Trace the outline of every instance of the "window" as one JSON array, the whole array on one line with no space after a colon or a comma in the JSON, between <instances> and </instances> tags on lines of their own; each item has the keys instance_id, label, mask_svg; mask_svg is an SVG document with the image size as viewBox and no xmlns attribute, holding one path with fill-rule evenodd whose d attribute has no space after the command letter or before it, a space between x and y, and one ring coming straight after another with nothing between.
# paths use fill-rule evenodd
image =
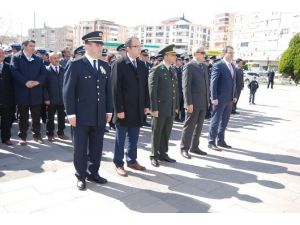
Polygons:
<instances>
[{"instance_id":1,"label":"window","mask_svg":"<svg viewBox=\"0 0 300 225\"><path fill-rule=\"evenodd\" d=\"M241 42L240 46L243 47L248 47L248 42Z\"/></svg>"}]
</instances>

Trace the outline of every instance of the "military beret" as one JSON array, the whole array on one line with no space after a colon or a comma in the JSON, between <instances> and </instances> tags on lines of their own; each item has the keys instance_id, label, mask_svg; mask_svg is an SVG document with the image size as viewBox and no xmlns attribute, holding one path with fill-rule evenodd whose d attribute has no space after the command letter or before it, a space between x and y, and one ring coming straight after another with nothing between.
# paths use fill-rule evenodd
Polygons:
<instances>
[{"instance_id":1,"label":"military beret","mask_svg":"<svg viewBox=\"0 0 300 225\"><path fill-rule=\"evenodd\" d=\"M180 54L177 54L176 56L176 60L183 60Z\"/></svg>"},{"instance_id":2,"label":"military beret","mask_svg":"<svg viewBox=\"0 0 300 225\"><path fill-rule=\"evenodd\" d=\"M116 50L119 52L120 51L124 50L125 52L126 49L125 44L122 44L118 46Z\"/></svg>"},{"instance_id":3,"label":"military beret","mask_svg":"<svg viewBox=\"0 0 300 225\"><path fill-rule=\"evenodd\" d=\"M102 51L102 56L107 56L108 54L108 49L104 48Z\"/></svg>"},{"instance_id":4,"label":"military beret","mask_svg":"<svg viewBox=\"0 0 300 225\"><path fill-rule=\"evenodd\" d=\"M147 56L149 55L149 50L147 49L143 49L141 52L142 55Z\"/></svg>"},{"instance_id":5,"label":"military beret","mask_svg":"<svg viewBox=\"0 0 300 225\"><path fill-rule=\"evenodd\" d=\"M81 46L77 48L74 50L74 55L81 54L79 55L84 55L85 54L85 50L84 46Z\"/></svg>"},{"instance_id":6,"label":"military beret","mask_svg":"<svg viewBox=\"0 0 300 225\"><path fill-rule=\"evenodd\" d=\"M158 52L160 54L164 56L164 55L169 54L175 54L176 56L176 52L174 50L175 45L174 44L170 44L172 45L169 45L164 48Z\"/></svg>"},{"instance_id":7,"label":"military beret","mask_svg":"<svg viewBox=\"0 0 300 225\"><path fill-rule=\"evenodd\" d=\"M47 53L46 49L38 49L35 51L41 55L46 55Z\"/></svg>"},{"instance_id":8,"label":"military beret","mask_svg":"<svg viewBox=\"0 0 300 225\"><path fill-rule=\"evenodd\" d=\"M82 40L86 42L92 42L99 43L103 45L104 44L102 39L103 33L102 31L94 31L92 32L91 32L87 34L82 37Z\"/></svg>"},{"instance_id":9,"label":"military beret","mask_svg":"<svg viewBox=\"0 0 300 225\"><path fill-rule=\"evenodd\" d=\"M20 51L21 49L21 45L17 43L13 44L11 44L11 48L17 50L15 51Z\"/></svg>"},{"instance_id":10,"label":"military beret","mask_svg":"<svg viewBox=\"0 0 300 225\"><path fill-rule=\"evenodd\" d=\"M151 60L155 60L157 58L155 56L151 56L150 59Z\"/></svg>"},{"instance_id":11,"label":"military beret","mask_svg":"<svg viewBox=\"0 0 300 225\"><path fill-rule=\"evenodd\" d=\"M8 52L12 51L12 47L11 46L7 46L9 47L4 48L4 52Z\"/></svg>"},{"instance_id":12,"label":"military beret","mask_svg":"<svg viewBox=\"0 0 300 225\"><path fill-rule=\"evenodd\" d=\"M164 55L160 54L155 57L157 61L163 61L163 56Z\"/></svg>"}]
</instances>

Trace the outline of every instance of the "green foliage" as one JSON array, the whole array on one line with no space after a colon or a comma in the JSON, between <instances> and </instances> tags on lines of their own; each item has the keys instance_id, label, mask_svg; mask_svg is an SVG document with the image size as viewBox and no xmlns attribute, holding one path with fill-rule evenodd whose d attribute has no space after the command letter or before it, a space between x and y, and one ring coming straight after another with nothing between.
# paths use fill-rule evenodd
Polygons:
<instances>
[{"instance_id":1,"label":"green foliage","mask_svg":"<svg viewBox=\"0 0 300 225\"><path fill-rule=\"evenodd\" d=\"M300 78L300 48L298 48L297 52L294 59L294 72L293 70L294 76L297 80L298 79Z\"/></svg>"},{"instance_id":2,"label":"green foliage","mask_svg":"<svg viewBox=\"0 0 300 225\"><path fill-rule=\"evenodd\" d=\"M286 77L290 77L288 76L295 77L300 76L300 33L297 33L291 40L288 47L281 56L278 67L280 73L281 73Z\"/></svg>"}]
</instances>

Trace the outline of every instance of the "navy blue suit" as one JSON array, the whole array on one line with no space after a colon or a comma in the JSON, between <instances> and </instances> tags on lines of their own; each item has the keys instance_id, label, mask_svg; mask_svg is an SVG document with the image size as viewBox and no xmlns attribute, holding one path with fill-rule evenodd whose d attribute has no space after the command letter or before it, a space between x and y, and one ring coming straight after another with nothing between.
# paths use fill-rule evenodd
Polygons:
<instances>
[{"instance_id":1,"label":"navy blue suit","mask_svg":"<svg viewBox=\"0 0 300 225\"><path fill-rule=\"evenodd\" d=\"M211 100L218 100L218 105L213 107L212 117L209 129L209 144L215 144L217 138L217 143L225 143L225 130L229 121L233 102L233 98L236 98L236 70L233 64L231 64L233 69L233 76L231 73L225 61L221 59L221 61L213 65L212 69L210 89L211 93Z\"/></svg>"},{"instance_id":2,"label":"navy blue suit","mask_svg":"<svg viewBox=\"0 0 300 225\"><path fill-rule=\"evenodd\" d=\"M43 102L43 86L46 76L46 70L42 60L34 55L31 56L32 60L30 62L25 56L23 51L21 51L13 55L11 61L11 72L14 80L15 100L18 107L19 116L19 132L18 136L22 139L26 140L27 136L27 131L29 127L29 110L31 111L32 125L32 130L34 134L34 138L40 138L40 120L41 106ZM25 84L30 80L34 81L38 81L40 84L32 88L28 88Z\"/></svg>"},{"instance_id":3,"label":"navy blue suit","mask_svg":"<svg viewBox=\"0 0 300 225\"><path fill-rule=\"evenodd\" d=\"M46 70L42 60L36 56L32 55L33 60L29 62L22 50L12 56L11 65L11 72L14 80L15 80L14 84L15 88L15 101L17 105L37 105L43 103L43 89L42 84L43 86L46 76ZM25 83L30 80L38 81L41 84L33 88L26 88Z\"/></svg>"},{"instance_id":4,"label":"navy blue suit","mask_svg":"<svg viewBox=\"0 0 300 225\"><path fill-rule=\"evenodd\" d=\"M54 118L57 111L58 130L57 134L59 135L63 135L64 134L65 124L65 115L63 101L62 92L65 69L61 66L59 66L59 71L58 73L53 69L51 65L47 67L46 66L47 74L46 81L44 87L44 100L46 101L50 101L50 105L47 106L47 121L46 125L47 133L48 136L53 136L54 134L54 129L55 127L54 122Z\"/></svg>"},{"instance_id":5,"label":"navy blue suit","mask_svg":"<svg viewBox=\"0 0 300 225\"><path fill-rule=\"evenodd\" d=\"M110 73L110 67L105 61L98 60L98 71L94 68L85 56L72 62L71 62L65 74L63 88L63 97L65 108L67 115L76 115L76 127L73 128L74 154L74 164L76 171L76 175L78 179L85 179L87 175L87 162L89 161L88 173L93 176L98 174L101 159L103 142L104 131L106 123L106 113L112 113L112 97Z\"/></svg>"}]
</instances>

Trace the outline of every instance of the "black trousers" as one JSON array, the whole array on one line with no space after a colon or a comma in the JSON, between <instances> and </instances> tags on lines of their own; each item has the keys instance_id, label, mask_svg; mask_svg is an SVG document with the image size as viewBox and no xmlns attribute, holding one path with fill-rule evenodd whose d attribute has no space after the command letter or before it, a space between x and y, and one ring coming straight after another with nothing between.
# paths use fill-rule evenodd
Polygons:
<instances>
[{"instance_id":1,"label":"black trousers","mask_svg":"<svg viewBox=\"0 0 300 225\"><path fill-rule=\"evenodd\" d=\"M1 136L2 142L5 142L11 138L11 130L13 117L14 107L5 106L1 106L0 108L1 126L0 125L1 131Z\"/></svg>"},{"instance_id":2,"label":"black trousers","mask_svg":"<svg viewBox=\"0 0 300 225\"><path fill-rule=\"evenodd\" d=\"M58 128L57 135L62 135L64 134L65 124L65 116L64 105L49 105L47 108L47 121L46 125L47 133L48 136L53 136L54 134L55 125L54 122L55 115L57 112L57 116Z\"/></svg>"},{"instance_id":3,"label":"black trousers","mask_svg":"<svg viewBox=\"0 0 300 225\"><path fill-rule=\"evenodd\" d=\"M233 103L232 112L236 112L237 105L241 92L241 90L237 90L237 102L235 103Z\"/></svg>"},{"instance_id":4,"label":"black trousers","mask_svg":"<svg viewBox=\"0 0 300 225\"><path fill-rule=\"evenodd\" d=\"M105 124L101 127L91 126L77 125L76 127L72 127L73 140L74 148L74 166L76 170L76 174L75 174L77 178L83 180L90 174L93 176L97 175L99 170L102 153Z\"/></svg>"},{"instance_id":5,"label":"black trousers","mask_svg":"<svg viewBox=\"0 0 300 225\"><path fill-rule=\"evenodd\" d=\"M27 137L27 131L29 127L29 110L30 110L32 121L32 128L33 136L36 137L40 137L41 135L40 131L41 127L40 118L41 108L41 104L37 105L18 105L19 121L19 132L18 136L23 139L26 139Z\"/></svg>"},{"instance_id":6,"label":"black trousers","mask_svg":"<svg viewBox=\"0 0 300 225\"><path fill-rule=\"evenodd\" d=\"M271 84L271 89L273 89L273 87L274 81L272 80L268 80L268 84L267 87L268 89Z\"/></svg>"}]
</instances>

